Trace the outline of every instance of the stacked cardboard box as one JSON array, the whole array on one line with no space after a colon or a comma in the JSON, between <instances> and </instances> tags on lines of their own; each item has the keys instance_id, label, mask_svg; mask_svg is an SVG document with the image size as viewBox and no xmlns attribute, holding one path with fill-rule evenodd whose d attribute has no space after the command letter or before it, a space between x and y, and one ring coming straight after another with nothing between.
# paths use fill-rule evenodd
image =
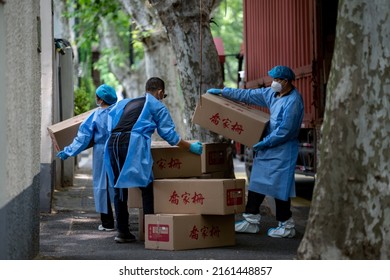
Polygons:
<instances>
[{"instance_id":1,"label":"stacked cardboard box","mask_svg":"<svg viewBox=\"0 0 390 280\"><path fill-rule=\"evenodd\" d=\"M217 246L234 245L234 214L244 212L245 200L245 180L227 179L223 171L229 170L228 161L223 161L224 155L217 150L221 148L216 144L214 154L212 145L204 146L204 152L201 158L201 164L202 176L195 179L176 180L172 179L156 180L154 184L155 215L146 215L145 222L146 234L145 247L152 249L179 250ZM269 121L269 114L260 111L240 103L232 101L222 97L209 94L204 94L196 108L192 122L212 131L250 147L259 141ZM219 231L219 235L210 244L207 238L209 228L224 229ZM202 231L204 227L204 238L193 240L194 232L197 238ZM205 178L219 178L214 180Z\"/></svg>"},{"instance_id":2,"label":"stacked cardboard box","mask_svg":"<svg viewBox=\"0 0 390 280\"><path fill-rule=\"evenodd\" d=\"M234 214L243 212L245 202L245 179L237 180L223 177L228 167L229 169L227 151L228 147L227 143L204 143L202 156L195 155L178 147L172 147L165 142L152 142L152 154L154 161L153 169L155 178L154 183L154 207L156 215L146 215L143 221L142 204L142 196L139 188L130 188L128 204L130 208L139 208L139 240L145 240L145 249L177 250L234 245L235 241L234 228ZM178 164L165 164L172 161ZM213 177L219 179L208 179Z\"/></svg>"},{"instance_id":3,"label":"stacked cardboard box","mask_svg":"<svg viewBox=\"0 0 390 280\"><path fill-rule=\"evenodd\" d=\"M155 215L146 215L145 218L145 249L179 250L226 246L230 246L235 245L234 214L244 212L245 200L245 179L187 179L183 180L175 179L161 179L154 181L154 201Z\"/></svg>"},{"instance_id":4,"label":"stacked cardboard box","mask_svg":"<svg viewBox=\"0 0 390 280\"><path fill-rule=\"evenodd\" d=\"M202 158L199 156L184 150L176 146L170 146L167 142L163 141L153 141L151 146L151 150L154 163L153 164L153 173L155 179L170 178L179 178L196 177L202 175L202 166L201 162Z\"/></svg>"},{"instance_id":5,"label":"stacked cardboard box","mask_svg":"<svg viewBox=\"0 0 390 280\"><path fill-rule=\"evenodd\" d=\"M229 178L230 166L228 151L229 147L228 143L204 143L203 146L203 152L201 158L202 174L200 178Z\"/></svg>"},{"instance_id":6,"label":"stacked cardboard box","mask_svg":"<svg viewBox=\"0 0 390 280\"><path fill-rule=\"evenodd\" d=\"M180 250L224 246L230 246L235 244L234 224L234 214L243 212L245 204L245 179L239 179L223 178L229 166L227 153L228 145L224 143L204 143L202 156L194 155L177 147L166 147L167 144L155 143L152 147L152 153L155 162L153 168L154 172L158 167L158 162L161 158L165 161L174 160L181 163L181 168L173 172L167 169L155 174L154 187L154 215L145 215L145 248L150 249L173 250Z\"/></svg>"},{"instance_id":7,"label":"stacked cardboard box","mask_svg":"<svg viewBox=\"0 0 390 280\"><path fill-rule=\"evenodd\" d=\"M221 179L226 178L225 174L229 169L229 161L227 153L228 145L227 143L203 143L203 151L201 157L188 152L178 147L170 146L168 143L160 141L152 141L152 155L154 160L153 167L154 179L185 178L214 179ZM137 188L129 188L129 198L128 203L130 208L142 208L141 191Z\"/></svg>"},{"instance_id":8,"label":"stacked cardboard box","mask_svg":"<svg viewBox=\"0 0 390 280\"><path fill-rule=\"evenodd\" d=\"M240 213L244 211L245 191L245 179L188 179L184 180L176 179L162 179L154 181L154 208L155 213L196 214L219 215L224 215Z\"/></svg>"},{"instance_id":9,"label":"stacked cardboard box","mask_svg":"<svg viewBox=\"0 0 390 280\"><path fill-rule=\"evenodd\" d=\"M153 169L155 178L154 187L155 193L157 185L158 190L155 194L155 212L168 214L171 213L177 214L181 213L192 214L201 214L202 211L187 210L186 211L178 209L182 206L174 208L167 208L160 211L160 207L165 204L159 203L162 194L167 195L172 189L165 184L168 184L174 188L178 187L180 189L184 186L189 187L188 191L193 190L197 190L200 195L202 195L199 191L203 189L205 195L207 195L207 204L219 203L220 208L215 210L215 214L221 215L225 215L222 199L224 190L230 198L228 213L241 212L240 208L244 204L236 206L232 202L233 197L238 195L232 190L225 190L233 185L228 183L229 180L206 180L202 178L219 178L223 179L227 168L229 167L228 162L227 151L228 145L225 143L204 143L202 156L195 155L178 147L173 147L165 142L156 141L152 143L152 154L154 161ZM143 222L142 205L142 196L139 188L129 188L129 193L128 204L129 208L139 208L139 223ZM241 180L238 192L244 193L245 180ZM144 236L143 227L140 226L138 239L144 240ZM209 188L214 186L220 184L210 192L204 191L205 187ZM160 186L165 186L161 191ZM187 205L186 209L190 208ZM176 164L169 164L174 162Z\"/></svg>"},{"instance_id":10,"label":"stacked cardboard box","mask_svg":"<svg viewBox=\"0 0 390 280\"><path fill-rule=\"evenodd\" d=\"M146 215L145 221L147 233L145 243L145 248L149 249L172 250L181 250L203 248L227 246L231 246L235 244L234 220L234 215L228 215L224 216L212 215L182 214L157 214L155 215Z\"/></svg>"}]
</instances>

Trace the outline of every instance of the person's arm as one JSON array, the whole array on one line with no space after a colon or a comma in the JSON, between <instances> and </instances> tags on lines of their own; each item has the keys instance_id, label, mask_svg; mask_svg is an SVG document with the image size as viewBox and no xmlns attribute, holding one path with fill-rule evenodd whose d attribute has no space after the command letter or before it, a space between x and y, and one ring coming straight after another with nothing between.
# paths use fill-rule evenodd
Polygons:
<instances>
[{"instance_id":1,"label":"person's arm","mask_svg":"<svg viewBox=\"0 0 390 280\"><path fill-rule=\"evenodd\" d=\"M229 88L225 87L222 91L221 96L222 96L229 99L249 104L257 105L263 107L269 107L269 103L267 99L268 99L269 92L268 88L246 89L241 89Z\"/></svg>"},{"instance_id":2,"label":"person's arm","mask_svg":"<svg viewBox=\"0 0 390 280\"><path fill-rule=\"evenodd\" d=\"M282 119L278 127L263 139L252 147L256 151L261 150L277 146L282 144L292 139L298 133L302 122L303 114L303 104L300 96L292 102L283 105L284 109L281 117Z\"/></svg>"},{"instance_id":3,"label":"person's arm","mask_svg":"<svg viewBox=\"0 0 390 280\"><path fill-rule=\"evenodd\" d=\"M190 151L190 143L182 139L181 138L177 145L178 146L183 149L187 151Z\"/></svg>"},{"instance_id":4,"label":"person's arm","mask_svg":"<svg viewBox=\"0 0 390 280\"><path fill-rule=\"evenodd\" d=\"M93 138L94 128L94 114L97 112L95 111L89 115L81 124L79 128L76 136L73 140L71 144L65 147L62 151L58 152L56 156L64 160L71 156L75 156L77 155L87 148Z\"/></svg>"},{"instance_id":5,"label":"person's arm","mask_svg":"<svg viewBox=\"0 0 390 280\"><path fill-rule=\"evenodd\" d=\"M203 150L203 146L201 142L195 142L191 143L182 139L179 139L181 140L177 143L177 147L178 146L183 149L187 151L191 152L198 155L201 155Z\"/></svg>"},{"instance_id":6,"label":"person's arm","mask_svg":"<svg viewBox=\"0 0 390 280\"><path fill-rule=\"evenodd\" d=\"M151 101L151 105L154 109L153 108L154 113L152 114L157 126L157 131L160 136L171 145L175 145L185 150L193 153L198 155L202 154L203 147L202 143L198 142L190 143L182 139L175 130L175 126L168 110L160 101L153 102L153 98Z\"/></svg>"},{"instance_id":7,"label":"person's arm","mask_svg":"<svg viewBox=\"0 0 390 280\"><path fill-rule=\"evenodd\" d=\"M207 90L207 93L217 95L236 101L242 102L248 104L252 104L264 107L269 107L268 97L269 93L269 88L246 89L242 89L230 88L226 87L222 89L216 89L214 88Z\"/></svg>"}]
</instances>

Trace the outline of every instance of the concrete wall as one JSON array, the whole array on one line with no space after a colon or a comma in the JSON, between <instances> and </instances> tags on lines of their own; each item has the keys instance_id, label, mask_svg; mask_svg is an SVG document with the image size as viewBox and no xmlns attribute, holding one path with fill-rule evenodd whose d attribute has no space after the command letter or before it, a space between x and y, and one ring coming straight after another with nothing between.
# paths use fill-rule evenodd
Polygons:
<instances>
[{"instance_id":1,"label":"concrete wall","mask_svg":"<svg viewBox=\"0 0 390 280\"><path fill-rule=\"evenodd\" d=\"M39 200L40 178L41 99L40 54L37 48L41 48L39 34L40 0L9 0L0 2L0 113L0 151L0 259L32 259L39 253Z\"/></svg>"},{"instance_id":2,"label":"concrete wall","mask_svg":"<svg viewBox=\"0 0 390 280\"><path fill-rule=\"evenodd\" d=\"M53 191L55 187L55 169L57 161L53 159L55 157L53 145L47 129L47 127L54 123L53 93L54 91L54 58L53 29L53 21L51 0L40 0L41 6L40 12L41 18L41 32L42 36L41 45L42 52L41 53L41 110L42 114L41 123L41 174L40 179L41 183L40 194L40 210L43 212L51 212Z\"/></svg>"},{"instance_id":3,"label":"concrete wall","mask_svg":"<svg viewBox=\"0 0 390 280\"><path fill-rule=\"evenodd\" d=\"M73 48L69 46L63 49L64 53L57 51L55 53L55 86L53 103L54 115L53 124L70 118L74 116L74 81L77 81L74 61L78 59L76 53L77 48ZM72 25L69 19L62 16L63 12L66 11L64 0L53 0L53 28L54 38L64 40L68 42L74 42L75 38L71 36L73 33L70 29ZM73 181L75 164L75 157L71 157L64 161L55 158L56 168L56 176L55 187L60 188L73 185Z\"/></svg>"},{"instance_id":4,"label":"concrete wall","mask_svg":"<svg viewBox=\"0 0 390 280\"><path fill-rule=\"evenodd\" d=\"M55 60L56 65L55 71L56 73L55 78L56 90L54 94L54 101L55 103L54 108L56 119L59 114L59 122L70 118L74 116L74 97L73 74L73 67L72 48L68 48L64 49L65 54L61 54L56 51ZM67 160L63 161L56 159L56 165L57 169L56 174L56 187L65 187L73 185L75 162L75 157L69 157ZM52 123L58 122L56 121Z\"/></svg>"}]
</instances>

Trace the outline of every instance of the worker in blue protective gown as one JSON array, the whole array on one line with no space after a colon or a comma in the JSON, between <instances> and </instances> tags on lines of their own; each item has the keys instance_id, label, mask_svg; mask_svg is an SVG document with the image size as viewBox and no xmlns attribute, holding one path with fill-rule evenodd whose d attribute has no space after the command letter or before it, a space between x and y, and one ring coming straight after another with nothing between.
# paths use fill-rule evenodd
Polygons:
<instances>
[{"instance_id":1,"label":"worker in blue protective gown","mask_svg":"<svg viewBox=\"0 0 390 280\"><path fill-rule=\"evenodd\" d=\"M278 222L278 227L268 229L268 235L272 237L295 237L295 223L292 217L291 206L291 197L295 197L295 169L299 146L298 137L304 114L303 100L300 94L291 82L296 79L294 72L288 67L279 65L271 69L268 73L273 79L271 87L252 89L235 89L231 88L217 89L208 89L208 93L221 95L227 98L245 103L270 108L270 120L262 139L252 147L255 153L249 184L248 199L243 220L237 222L235 226L236 232L258 233L261 218L260 213L260 206L266 195L275 198L276 218Z\"/></svg>"},{"instance_id":2,"label":"worker in blue protective gown","mask_svg":"<svg viewBox=\"0 0 390 280\"><path fill-rule=\"evenodd\" d=\"M96 103L98 108L91 113L80 125L77 135L71 144L58 153L56 156L64 160L71 156L76 156L86 149L93 142L93 161L92 166L94 199L96 211L101 214L101 225L98 226L98 230L103 231L111 231L115 230L115 225L111 203L114 196L112 188L108 188L108 184L103 157L105 144L109 136L109 133L107 127L108 113L117 101L116 91L111 87L105 84L103 84L96 89Z\"/></svg>"},{"instance_id":3,"label":"worker in blue protective gown","mask_svg":"<svg viewBox=\"0 0 390 280\"><path fill-rule=\"evenodd\" d=\"M152 134L157 130L158 134L171 145L176 145L193 153L200 155L202 152L202 145L200 142L192 143L182 140L175 130L175 126L168 110L161 100L166 97L164 81L157 77L152 77L146 83L144 96L136 98L122 100L116 104L109 114L109 129L111 133L106 146L105 160L110 186L114 187L115 194L114 201L117 223L117 227L118 233L114 240L119 243L124 243L131 242L136 240L135 236L130 232L128 223L129 217L127 204L128 196L128 188L136 187L140 187L142 194L143 210L145 215L154 213L153 196L153 182L154 178L152 170L153 162L151 151Z\"/></svg>"}]
</instances>

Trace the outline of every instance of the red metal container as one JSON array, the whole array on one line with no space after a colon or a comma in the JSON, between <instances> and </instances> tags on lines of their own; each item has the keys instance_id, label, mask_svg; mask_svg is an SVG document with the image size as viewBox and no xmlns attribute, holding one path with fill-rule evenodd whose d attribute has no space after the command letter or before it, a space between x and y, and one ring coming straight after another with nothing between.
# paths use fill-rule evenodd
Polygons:
<instances>
[{"instance_id":1,"label":"red metal container","mask_svg":"<svg viewBox=\"0 0 390 280\"><path fill-rule=\"evenodd\" d=\"M244 0L244 25L245 49L245 79L247 88L255 88L261 86L269 86L272 80L268 75L268 71L275 65L286 65L293 69L296 75L295 85L304 97L305 107L304 127L311 127L315 120L313 97L313 62L315 58L315 5L314 0Z\"/></svg>"},{"instance_id":2,"label":"red metal container","mask_svg":"<svg viewBox=\"0 0 390 280\"><path fill-rule=\"evenodd\" d=\"M256 88L270 85L272 81L267 72L276 65L287 65L297 74L294 84L302 95L304 102L305 112L302 126L303 135L301 140L303 144L313 146L315 150L319 137L318 133L323 117L325 106L325 97L327 78L329 74L334 45L335 30L337 15L338 0L243 0L244 26L245 88ZM315 151L311 153L315 155Z\"/></svg>"}]
</instances>

